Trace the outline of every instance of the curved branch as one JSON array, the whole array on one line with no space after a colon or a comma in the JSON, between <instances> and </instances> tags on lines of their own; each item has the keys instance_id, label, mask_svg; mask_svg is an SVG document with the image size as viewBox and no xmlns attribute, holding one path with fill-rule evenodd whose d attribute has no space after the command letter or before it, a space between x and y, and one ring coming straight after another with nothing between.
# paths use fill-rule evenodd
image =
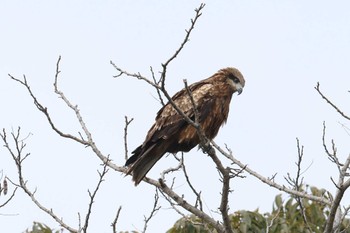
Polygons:
<instances>
[{"instance_id":1,"label":"curved branch","mask_svg":"<svg viewBox=\"0 0 350 233\"><path fill-rule=\"evenodd\" d=\"M228 153L225 151L213 141L212 140L212 145L223 155L241 168L243 169L251 175L255 177L264 183L272 187L289 194L298 196L322 203L330 205L331 203L330 201L325 198L312 195L308 194L309 193L299 191L292 189L287 188L286 186L275 183L274 181L263 176L251 169L245 164L244 164L234 157L231 152Z\"/></svg>"},{"instance_id":2,"label":"curved branch","mask_svg":"<svg viewBox=\"0 0 350 233\"><path fill-rule=\"evenodd\" d=\"M9 74L10 78L18 82L24 86L27 90L34 101L34 103L40 112L42 112L46 117L50 125L55 132L62 137L70 139L80 143L86 146L90 147L103 163L107 163L109 167L117 171L124 172L127 170L123 167L120 167L115 164L107 157L103 155L96 145L89 130L88 129L81 115L77 105L73 105L69 100L64 94L63 92L59 90L58 85L58 80L60 72L59 67L61 59L60 55L56 64L56 69L54 85L54 90L56 94L60 97L71 110L73 110L80 125L87 138L87 141L81 137L77 137L70 134L64 133L58 129L52 120L48 111L47 108L42 105L33 93L29 85L25 76L23 80L18 79Z\"/></svg>"},{"instance_id":3,"label":"curved branch","mask_svg":"<svg viewBox=\"0 0 350 233\"><path fill-rule=\"evenodd\" d=\"M71 232L73 232L78 233L79 231L78 230L71 227L64 222L63 222L62 218L61 218L54 213L52 209L48 209L37 200L34 195L36 191L32 192L31 192L27 186L27 181L24 180L22 170L22 164L25 159L29 156L29 153L27 154L23 157L22 152L26 145L23 141L19 139L20 135L20 126L17 131L17 134L13 133L11 133L13 141L14 141L15 145L16 153L12 150L7 139L6 131L3 128L3 133L0 133L0 135L4 143L5 148L8 150L12 157L16 165L19 179L19 185L16 185L19 187L28 195L36 206L40 209L45 212L64 228Z\"/></svg>"},{"instance_id":4,"label":"curved branch","mask_svg":"<svg viewBox=\"0 0 350 233\"><path fill-rule=\"evenodd\" d=\"M320 89L320 85L318 81L316 88L315 86L315 88L316 90L326 102L332 106L341 116L348 120L350 120L350 117L348 116L343 112L331 101L322 93Z\"/></svg>"},{"instance_id":5,"label":"curved branch","mask_svg":"<svg viewBox=\"0 0 350 233\"><path fill-rule=\"evenodd\" d=\"M187 202L183 197L181 197L166 185L162 179L159 179L159 181L152 180L147 178L146 182L151 184L157 187L163 192L173 199L176 203L188 211L192 213L215 228L218 232L225 232L225 228L218 222L214 219L212 218L204 212L195 207Z\"/></svg>"},{"instance_id":6,"label":"curved branch","mask_svg":"<svg viewBox=\"0 0 350 233\"><path fill-rule=\"evenodd\" d=\"M85 223L83 227L82 228L83 232L87 233L88 224L89 226L89 221L91 213L93 203L97 193L100 187L100 186L104 180L104 176L106 175L108 171L107 165L106 162L103 166L103 168L102 172L98 171L99 176L99 180L95 189L92 194L88 189L89 196L90 198L90 202L88 206L88 210L85 219Z\"/></svg>"},{"instance_id":7,"label":"curved branch","mask_svg":"<svg viewBox=\"0 0 350 233\"><path fill-rule=\"evenodd\" d=\"M201 12L205 6L204 2L203 4L202 2L199 7L196 9L195 10L196 14L194 18L195 19L191 19L191 25L189 29L187 30L186 31L186 35L180 46L172 56L163 64L162 63L163 70L161 76L161 85L163 90L165 87L165 79L166 75L167 67L179 54L181 52L185 45L189 40L190 35L198 19L202 14Z\"/></svg>"},{"instance_id":8,"label":"curved branch","mask_svg":"<svg viewBox=\"0 0 350 233\"><path fill-rule=\"evenodd\" d=\"M25 75L23 76L23 80L18 79L14 77L10 74L8 74L9 77L15 81L19 82L22 85L26 88L33 100L35 105L38 109L41 112L45 115L52 129L58 134L62 137L69 138L80 143L84 145L88 145L88 143L84 140L74 136L73 135L64 133L57 128L53 122L49 113L46 107L43 106L37 99L33 93L28 83ZM57 66L59 64L60 58L60 56L58 62ZM58 73L56 73L56 75L57 77Z\"/></svg>"}]
</instances>

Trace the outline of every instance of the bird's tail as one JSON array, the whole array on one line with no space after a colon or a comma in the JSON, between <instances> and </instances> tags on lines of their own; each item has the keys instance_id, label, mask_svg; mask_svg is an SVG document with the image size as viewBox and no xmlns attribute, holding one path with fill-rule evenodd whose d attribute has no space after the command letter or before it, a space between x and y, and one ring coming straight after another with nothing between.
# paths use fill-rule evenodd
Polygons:
<instances>
[{"instance_id":1,"label":"bird's tail","mask_svg":"<svg viewBox=\"0 0 350 233\"><path fill-rule=\"evenodd\" d=\"M135 186L139 184L149 171L154 165L166 152L166 147L161 145L154 144L148 147L148 149L144 151L139 146L133 153L135 154L131 157L130 157L126 163L126 166L130 164L130 167L127 172L127 174L131 174L132 172L133 181L135 182Z\"/></svg>"}]
</instances>

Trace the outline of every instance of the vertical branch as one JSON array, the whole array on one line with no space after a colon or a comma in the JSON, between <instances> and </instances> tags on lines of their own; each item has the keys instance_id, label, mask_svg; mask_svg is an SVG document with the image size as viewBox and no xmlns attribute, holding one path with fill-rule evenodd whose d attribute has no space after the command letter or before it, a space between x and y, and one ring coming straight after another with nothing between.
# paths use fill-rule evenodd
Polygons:
<instances>
[{"instance_id":1,"label":"vertical branch","mask_svg":"<svg viewBox=\"0 0 350 233\"><path fill-rule=\"evenodd\" d=\"M162 106L166 105L165 104L165 103L161 94L161 92L159 88L155 88L158 96L158 98ZM161 80L157 81L155 75L154 71L153 70L152 65L150 68L150 71L152 75L153 82L158 85L159 85L159 84Z\"/></svg>"},{"instance_id":2,"label":"vertical branch","mask_svg":"<svg viewBox=\"0 0 350 233\"><path fill-rule=\"evenodd\" d=\"M157 212L161 207L162 206L158 206L159 196L158 190L157 188L154 196L154 200L153 207L151 211L151 212L148 217L144 216L144 226L142 232L143 233L145 233L147 229L149 221L154 217Z\"/></svg>"},{"instance_id":3,"label":"vertical branch","mask_svg":"<svg viewBox=\"0 0 350 233\"><path fill-rule=\"evenodd\" d=\"M85 218L85 222L83 227L82 228L83 232L86 233L88 228L90 217L94 200L98 191L100 187L100 186L104 180L104 176L107 174L108 170L107 164L106 162L103 166L103 168L102 172L98 171L99 176L99 180L95 189L92 194L89 189L88 192L90 198L90 201L88 206L88 210Z\"/></svg>"},{"instance_id":4,"label":"vertical branch","mask_svg":"<svg viewBox=\"0 0 350 233\"><path fill-rule=\"evenodd\" d=\"M201 13L206 4L202 3L201 3L199 7L196 9L195 10L195 16L192 20L191 18L191 24L189 29L185 31L187 32L186 33L185 37L180 46L172 56L163 64L162 65L163 70L161 74L161 84L162 90L165 90L165 81L167 69L167 66L177 57L184 47L185 45L189 40L190 35L198 19L202 14L203 13Z\"/></svg>"},{"instance_id":5,"label":"vertical branch","mask_svg":"<svg viewBox=\"0 0 350 233\"><path fill-rule=\"evenodd\" d=\"M13 141L15 145L15 151L11 149L8 141L7 136L5 129L3 129L3 133L0 133L0 136L4 142L4 146L8 151L11 155L16 165L18 174L19 183L17 186L21 188L24 192L26 194L30 197L33 203L40 209L46 213L54 219L58 223L64 228L71 232L78 233L79 231L73 228L68 225L58 216L54 213L52 209L49 209L44 206L36 199L34 195L36 191L31 192L27 186L27 181L24 179L22 171L22 164L27 157L31 154L29 153L23 155L23 150L26 145L20 138L20 127L19 127L16 134L15 133L11 133Z\"/></svg>"},{"instance_id":6,"label":"vertical branch","mask_svg":"<svg viewBox=\"0 0 350 233\"><path fill-rule=\"evenodd\" d=\"M133 119L132 117L129 121L128 118L129 117L125 116L125 120L124 135L124 146L125 156L125 160L129 159L128 158L128 149L127 138L128 128L129 124L133 121Z\"/></svg>"},{"instance_id":7,"label":"vertical branch","mask_svg":"<svg viewBox=\"0 0 350 233\"><path fill-rule=\"evenodd\" d=\"M295 189L297 191L304 191L302 190L303 184L303 177L301 177L301 167L304 154L304 146L300 146L300 142L298 138L296 138L297 144L298 159L296 163L295 163L297 167L297 170L295 178L292 178L290 174L288 172L288 177L284 179L293 187L291 188ZM311 233L312 231L307 219L304 205L301 197L297 195L293 195L300 209L300 213L306 226L309 230Z\"/></svg>"},{"instance_id":8,"label":"vertical branch","mask_svg":"<svg viewBox=\"0 0 350 233\"><path fill-rule=\"evenodd\" d=\"M348 175L347 171L350 167L350 153L348 156L344 164L340 163L336 153L337 149L333 140L332 141L332 153L328 148L325 141L326 126L324 122L322 139L324 148L327 155L331 162L335 164L338 169L339 174L337 183L332 180L335 185L337 189L334 198L331 203L329 216L328 217L324 233L330 233L335 231L339 226L341 220L337 221L337 215L341 219L340 208L340 203L346 191L350 186L350 178L345 179Z\"/></svg>"},{"instance_id":9,"label":"vertical branch","mask_svg":"<svg viewBox=\"0 0 350 233\"><path fill-rule=\"evenodd\" d=\"M226 233L233 233L231 224L230 219L228 213L229 209L228 204L228 196L230 192L230 184L229 186L230 180L230 168L226 168L225 167L224 172L220 171L222 174L222 184L223 182L222 191L222 196L221 201L220 208L219 208L222 215L223 220Z\"/></svg>"},{"instance_id":10,"label":"vertical branch","mask_svg":"<svg viewBox=\"0 0 350 233\"><path fill-rule=\"evenodd\" d=\"M176 193L164 183L162 179L161 180L160 178L158 182L153 181L155 180L148 179L147 178L147 182L152 184L156 186L164 193L177 203L179 205L186 210L192 213L204 221L208 224L209 224L213 227L219 232L225 232L225 228L218 222L214 219L212 218L204 212L199 210L199 209L194 207L194 206L189 204L184 198L180 196Z\"/></svg>"},{"instance_id":11,"label":"vertical branch","mask_svg":"<svg viewBox=\"0 0 350 233\"><path fill-rule=\"evenodd\" d=\"M195 119L195 123L190 122L196 129L198 135L200 139L200 145L205 153L207 153L212 159L216 166L219 171L222 178L221 182L223 183L221 196L222 194L221 203L219 209L222 215L225 231L227 233L233 233L230 221L228 214L229 209L228 206L228 196L230 192L230 184L231 175L230 177L231 168L225 168L222 164L219 158L218 158L214 149L210 144L210 140L206 136L203 131L199 123L199 113L191 91L187 85L187 81L184 79L185 89L189 97L194 110Z\"/></svg>"},{"instance_id":12,"label":"vertical branch","mask_svg":"<svg viewBox=\"0 0 350 233\"><path fill-rule=\"evenodd\" d=\"M119 217L122 207L120 206L117 211L116 217L114 219L111 225L112 227L113 233L117 233L117 229L116 227Z\"/></svg>"},{"instance_id":13,"label":"vertical branch","mask_svg":"<svg viewBox=\"0 0 350 233\"><path fill-rule=\"evenodd\" d=\"M192 191L195 195L196 197L196 201L195 206L196 208L199 204L199 208L202 212L203 209L203 206L201 196L201 192L198 192L194 187L191 182L189 177L187 171L185 164L185 162L183 161L182 165L182 169L187 183ZM181 159L182 158L184 160L182 155Z\"/></svg>"}]
</instances>

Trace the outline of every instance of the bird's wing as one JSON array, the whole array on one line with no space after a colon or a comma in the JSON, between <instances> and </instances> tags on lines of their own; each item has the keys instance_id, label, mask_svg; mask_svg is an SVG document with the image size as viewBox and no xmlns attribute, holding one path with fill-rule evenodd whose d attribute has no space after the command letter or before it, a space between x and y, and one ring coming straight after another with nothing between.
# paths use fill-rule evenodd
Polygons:
<instances>
[{"instance_id":1,"label":"bird's wing","mask_svg":"<svg viewBox=\"0 0 350 233\"><path fill-rule=\"evenodd\" d=\"M169 102L164 107L159 110L157 114L155 123L149 131L146 138L145 143L150 142L155 142L161 139L166 139L170 137L176 133L179 129L187 123L186 121ZM212 86L211 82L206 82L202 81L197 83L192 84L189 88L190 89L195 103L199 112L202 112L201 118L209 114L210 110L210 105L213 101L207 101L211 99L208 95L208 91ZM186 90L182 89L172 97L173 102L190 118L194 121L194 110L193 105L189 96Z\"/></svg>"}]
</instances>

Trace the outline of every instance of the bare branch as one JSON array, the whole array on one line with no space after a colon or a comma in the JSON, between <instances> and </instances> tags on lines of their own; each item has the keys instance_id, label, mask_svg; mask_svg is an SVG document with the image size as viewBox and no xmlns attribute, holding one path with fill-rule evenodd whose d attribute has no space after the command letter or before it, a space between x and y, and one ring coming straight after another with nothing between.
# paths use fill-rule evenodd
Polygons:
<instances>
[{"instance_id":1,"label":"bare branch","mask_svg":"<svg viewBox=\"0 0 350 233\"><path fill-rule=\"evenodd\" d=\"M154 198L154 202L153 207L151 211L151 212L148 217L144 216L144 226L142 232L145 233L147 229L149 221L152 219L161 207L162 206L158 206L159 197L158 190L157 188L155 194Z\"/></svg>"},{"instance_id":2,"label":"bare branch","mask_svg":"<svg viewBox=\"0 0 350 233\"><path fill-rule=\"evenodd\" d=\"M124 135L124 144L125 156L125 160L129 159L128 158L128 149L127 138L128 128L129 124L133 121L133 119L132 117L129 121L128 118L129 117L125 116L125 120Z\"/></svg>"},{"instance_id":3,"label":"bare branch","mask_svg":"<svg viewBox=\"0 0 350 233\"><path fill-rule=\"evenodd\" d=\"M180 46L172 56L163 64L162 63L163 70L161 76L161 85L163 90L164 90L165 84L165 79L166 75L167 67L179 54L181 52L185 45L189 40L190 35L198 19L201 15L203 13L201 13L206 4L202 3L201 3L199 7L196 9L195 10L195 14L196 12L194 19L191 19L191 24L189 29L187 31L186 29L186 34L184 39Z\"/></svg>"},{"instance_id":4,"label":"bare branch","mask_svg":"<svg viewBox=\"0 0 350 233\"><path fill-rule=\"evenodd\" d=\"M104 178L108 171L108 166L106 162L104 165L103 163L103 168L102 172L98 171L99 176L99 180L95 189L93 193L91 194L92 193L88 190L89 195L90 199L89 205L88 206L88 210L85 218L85 222L83 227L82 228L83 232L87 233L88 224L89 226L89 221L94 200L98 191L100 187L100 186L104 180Z\"/></svg>"},{"instance_id":5,"label":"bare branch","mask_svg":"<svg viewBox=\"0 0 350 233\"><path fill-rule=\"evenodd\" d=\"M144 81L155 88L160 90L162 88L156 83L151 81L147 78L139 73L131 73L122 69L116 65L113 61L110 61L110 64L119 72L121 72L117 75L113 76L115 78L119 77L123 75L125 75L129 77L133 77L139 79L137 80L142 80Z\"/></svg>"},{"instance_id":6,"label":"bare branch","mask_svg":"<svg viewBox=\"0 0 350 233\"><path fill-rule=\"evenodd\" d=\"M272 218L270 222L271 223L268 223L268 219L266 219L266 224L267 222L266 227L266 233L269 233L270 228L272 227L275 220L276 220L280 213L283 207L281 207L283 206L279 207L277 212Z\"/></svg>"},{"instance_id":7,"label":"bare branch","mask_svg":"<svg viewBox=\"0 0 350 233\"><path fill-rule=\"evenodd\" d=\"M195 207L197 208L199 204L199 208L202 212L203 210L203 206L201 198L201 192L198 192L194 187L191 182L187 172L184 160L183 154L182 153L183 165L182 163L182 168L184 175L186 179L186 181L192 191L195 195L196 196L196 200Z\"/></svg>"},{"instance_id":8,"label":"bare branch","mask_svg":"<svg viewBox=\"0 0 350 233\"><path fill-rule=\"evenodd\" d=\"M6 133L5 129L3 129L3 133L1 134L0 135L4 143L5 148L8 150L12 157L16 165L19 179L19 183L17 186L21 188L31 199L36 206L43 211L49 215L58 223L64 228L71 232L77 232L79 231L75 229L66 224L63 220L54 213L52 209L49 209L44 206L36 199L34 195L36 191L32 192L28 189L27 185L27 181L24 180L22 170L22 164L25 159L29 156L28 152L24 157L22 156L23 150L25 147L23 140L19 139L20 135L20 128L19 126L17 133L11 133L13 141L14 141L15 145L16 152L14 152L11 148L7 139Z\"/></svg>"},{"instance_id":9,"label":"bare branch","mask_svg":"<svg viewBox=\"0 0 350 233\"><path fill-rule=\"evenodd\" d=\"M113 233L117 233L117 229L116 227L119 217L122 207L120 206L117 211L116 217L114 219L111 225L113 230Z\"/></svg>"},{"instance_id":10,"label":"bare branch","mask_svg":"<svg viewBox=\"0 0 350 233\"><path fill-rule=\"evenodd\" d=\"M146 179L147 182L152 184L158 187L163 192L170 197L179 205L183 208L192 213L203 220L204 221L212 226L219 232L223 232L225 231L223 226L218 222L202 211L189 204L183 197L181 197L171 189L164 183L162 179L159 179L159 182L155 182L155 181L150 179Z\"/></svg>"},{"instance_id":11,"label":"bare branch","mask_svg":"<svg viewBox=\"0 0 350 233\"><path fill-rule=\"evenodd\" d=\"M229 216L228 215L229 208L228 205L228 196L230 192L230 184L229 186L230 180L230 168L226 168L224 173L223 171L222 174L223 177L222 180L223 185L222 190L222 196L221 201L220 208L219 208L222 215L223 220L225 229L225 232L229 233L233 233Z\"/></svg>"},{"instance_id":12,"label":"bare branch","mask_svg":"<svg viewBox=\"0 0 350 233\"><path fill-rule=\"evenodd\" d=\"M296 138L297 143L298 161L296 162L297 170L295 178L292 178L288 172L288 178L285 178L288 183L292 186L292 188L298 191L302 191L303 183L303 177L301 177L301 167L304 153L304 146L300 146L300 142L298 138ZM300 209L300 213L302 217L305 224L309 230L311 233L312 231L312 230L307 219L304 205L301 197L297 195L294 196L294 197Z\"/></svg>"},{"instance_id":13,"label":"bare branch","mask_svg":"<svg viewBox=\"0 0 350 233\"><path fill-rule=\"evenodd\" d=\"M12 200L15 195L16 191L17 191L18 187L16 187L9 198L4 202L1 204L0 203L0 208L4 207L6 205Z\"/></svg>"},{"instance_id":14,"label":"bare branch","mask_svg":"<svg viewBox=\"0 0 350 233\"><path fill-rule=\"evenodd\" d=\"M18 79L14 77L9 74L10 78L14 80L25 86L30 95L34 101L34 103L40 112L41 112L45 115L50 125L55 132L62 137L71 139L84 145L90 147L93 151L100 159L103 163L107 163L109 167L117 171L124 172L127 170L123 167L119 167L106 157L101 152L97 147L93 140L92 136L85 123L81 115L77 105L73 105L66 97L63 92L59 90L58 85L58 81L60 72L59 67L61 59L60 56L56 64L56 69L54 85L54 90L57 95L62 99L69 108L73 110L80 125L88 140L83 139L83 138L79 132L80 137L72 136L74 135L64 133L55 126L46 107L43 106L38 100L33 93L27 81L25 75L23 81Z\"/></svg>"},{"instance_id":15,"label":"bare branch","mask_svg":"<svg viewBox=\"0 0 350 233\"><path fill-rule=\"evenodd\" d=\"M255 177L264 183L274 188L292 195L296 195L311 200L330 205L330 201L323 197L314 196L307 193L303 191L298 191L291 189L290 189L283 185L278 184L272 180L261 175L255 171L251 169L245 164L244 164L237 159L229 152L229 153L225 151L213 141L210 143L223 155L241 168L243 169L251 175Z\"/></svg>"},{"instance_id":16,"label":"bare branch","mask_svg":"<svg viewBox=\"0 0 350 233\"><path fill-rule=\"evenodd\" d=\"M337 184L331 177L332 182L334 183L337 188L336 193L333 200L330 205L330 211L325 228L324 233L330 233L335 231L338 227L339 221L337 221L337 216L341 218L339 213L340 209L340 203L346 191L350 186L350 178L344 179L349 176L347 171L350 167L350 153L343 165L342 162L341 164L336 154L337 151L335 145L334 141L332 139L332 154L328 149L326 145L325 139L325 135L326 127L324 122L322 141L325 151L328 157L332 162L336 164L339 172Z\"/></svg>"},{"instance_id":17,"label":"bare branch","mask_svg":"<svg viewBox=\"0 0 350 233\"><path fill-rule=\"evenodd\" d=\"M152 76L153 78L153 82L149 79L143 76L139 73L131 73L124 70L119 67L114 63L110 61L111 65L120 73L113 77L118 77L122 75L125 75L129 77L133 77L146 82L152 86L157 89L157 93L159 93L159 89L162 92L169 102L174 108L185 120L198 129L200 127L178 108L171 98L171 97L165 88L165 80L167 68L171 61L173 61L183 49L185 45L189 40L190 35L198 19L201 15L201 12L206 5L202 3L195 11L195 15L194 19L191 19L191 23L190 28L186 30L186 34L184 39L180 46L176 51L166 62L162 64L163 69L161 75L160 81L156 82L154 75L153 69L151 69ZM161 98L161 101L164 105L164 102ZM159 82L162 85L158 85ZM161 96L160 94L157 95Z\"/></svg>"},{"instance_id":18,"label":"bare branch","mask_svg":"<svg viewBox=\"0 0 350 233\"><path fill-rule=\"evenodd\" d=\"M85 141L70 134L68 134L64 133L57 128L53 122L49 113L46 107L43 106L37 99L33 93L28 83L27 82L25 75L23 79L23 80L18 79L9 74L8 74L10 78L18 82L24 86L27 90L32 98L37 109L45 115L52 129L58 134L62 137L69 138L80 143L84 145L88 145L89 144Z\"/></svg>"},{"instance_id":19,"label":"bare branch","mask_svg":"<svg viewBox=\"0 0 350 233\"><path fill-rule=\"evenodd\" d=\"M320 85L319 82L318 82L315 88L316 90L326 102L332 106L341 116L348 120L350 120L350 117L348 116L343 112L330 100L322 93L320 89Z\"/></svg>"},{"instance_id":20,"label":"bare branch","mask_svg":"<svg viewBox=\"0 0 350 233\"><path fill-rule=\"evenodd\" d=\"M172 172L178 171L183 165L183 157L182 157L179 159L176 158L176 156L174 156L179 162L177 166L175 167L171 167L165 170L161 173L161 179L164 180L165 180L165 175Z\"/></svg>"},{"instance_id":21,"label":"bare branch","mask_svg":"<svg viewBox=\"0 0 350 233\"><path fill-rule=\"evenodd\" d=\"M195 119L195 124L194 126L198 125L197 126L196 128L200 129L199 124L199 113L195 102L191 91L188 86L187 81L186 79L183 80L185 87L185 89L190 99L191 103L193 107Z\"/></svg>"},{"instance_id":22,"label":"bare branch","mask_svg":"<svg viewBox=\"0 0 350 233\"><path fill-rule=\"evenodd\" d=\"M158 98L162 106L166 105L165 104L165 103L162 96L160 89L156 88L155 87L158 97ZM158 86L161 80L157 81L155 75L154 71L153 70L152 66L150 66L150 71L152 75L153 82L157 84Z\"/></svg>"}]
</instances>

